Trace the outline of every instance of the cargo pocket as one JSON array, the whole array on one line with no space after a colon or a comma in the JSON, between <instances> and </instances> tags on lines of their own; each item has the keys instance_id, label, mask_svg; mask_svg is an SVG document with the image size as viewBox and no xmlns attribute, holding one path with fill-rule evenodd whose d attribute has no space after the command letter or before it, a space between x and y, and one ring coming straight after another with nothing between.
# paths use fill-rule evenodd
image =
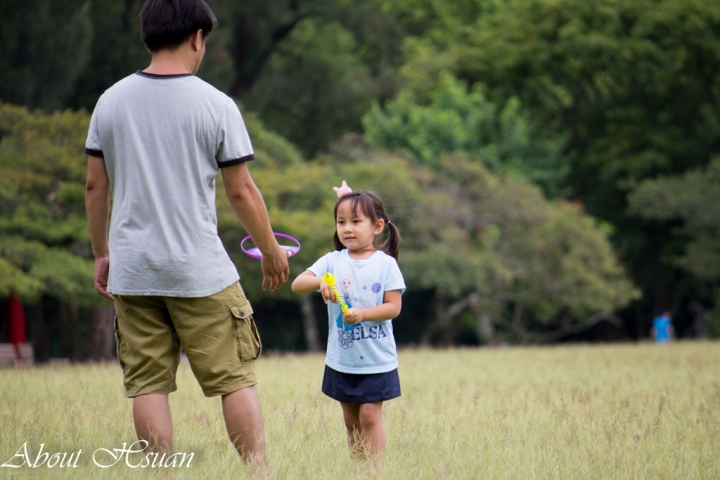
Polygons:
<instances>
[{"instance_id":1,"label":"cargo pocket","mask_svg":"<svg viewBox=\"0 0 720 480\"><path fill-rule=\"evenodd\" d=\"M118 318L115 314L113 324L114 335L116 347L116 355L123 371L123 373L125 369L125 365L122 358L121 351L121 337L119 332L118 323Z\"/></svg>"},{"instance_id":2,"label":"cargo pocket","mask_svg":"<svg viewBox=\"0 0 720 480\"><path fill-rule=\"evenodd\" d=\"M242 302L229 307L234 320L234 326L239 359L243 362L251 361L259 357L262 349L260 337L255 323L253 317L253 311L248 300Z\"/></svg>"}]
</instances>

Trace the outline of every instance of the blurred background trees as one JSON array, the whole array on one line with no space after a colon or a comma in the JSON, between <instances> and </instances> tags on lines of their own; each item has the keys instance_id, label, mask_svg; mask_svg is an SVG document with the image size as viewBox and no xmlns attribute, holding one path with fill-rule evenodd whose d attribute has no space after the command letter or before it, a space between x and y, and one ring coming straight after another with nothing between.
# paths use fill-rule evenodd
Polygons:
<instances>
[{"instance_id":1,"label":"blurred background trees","mask_svg":"<svg viewBox=\"0 0 720 480\"><path fill-rule=\"evenodd\" d=\"M266 198L275 229L298 236L304 247L291 264L295 276L331 247L333 191L343 178L353 187L377 190L404 236L400 263L409 286L397 332L402 343L548 342L569 339L645 338L655 313L671 309L679 336L702 335L720 325L717 261L717 162L720 134L720 5L700 0L528 0L520 3L497 0L324 0L209 1L220 22L210 39L200 76L241 102L259 160L250 167ZM8 0L0 8L0 217L0 297L16 291L30 308L71 312L80 330L87 329L93 297L82 202L85 159L82 151L88 115L100 94L117 80L147 66L149 58L140 41L137 16L143 1L73 0ZM261 292L258 263L238 251L243 235L219 190L220 233L244 278L244 286L266 318L262 333L269 348L316 348L324 342L324 307L317 298Z\"/></svg>"}]
</instances>

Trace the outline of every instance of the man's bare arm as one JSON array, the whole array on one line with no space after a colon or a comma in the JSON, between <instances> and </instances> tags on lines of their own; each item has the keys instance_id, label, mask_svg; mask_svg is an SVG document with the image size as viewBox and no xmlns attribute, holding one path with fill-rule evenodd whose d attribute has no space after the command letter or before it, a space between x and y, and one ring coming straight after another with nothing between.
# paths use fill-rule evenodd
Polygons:
<instances>
[{"instance_id":1,"label":"man's bare arm","mask_svg":"<svg viewBox=\"0 0 720 480\"><path fill-rule=\"evenodd\" d=\"M86 185L86 210L93 254L95 258L94 285L98 293L105 298L113 300L112 294L107 291L107 286L109 266L108 226L109 212L110 184L103 158L89 155L88 160L88 167Z\"/></svg>"},{"instance_id":2,"label":"man's bare arm","mask_svg":"<svg viewBox=\"0 0 720 480\"><path fill-rule=\"evenodd\" d=\"M262 289L278 290L287 280L289 275L287 251L280 246L273 234L265 204L261 193L252 179L246 164L242 163L237 165L226 167L221 169L226 195L233 210L243 226L262 253L261 266L263 274Z\"/></svg>"}]
</instances>

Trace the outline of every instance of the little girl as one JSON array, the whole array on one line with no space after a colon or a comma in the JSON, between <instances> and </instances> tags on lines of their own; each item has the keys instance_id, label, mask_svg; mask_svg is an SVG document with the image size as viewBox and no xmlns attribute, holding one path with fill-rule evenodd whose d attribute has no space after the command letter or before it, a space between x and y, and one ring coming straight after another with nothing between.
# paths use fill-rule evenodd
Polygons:
<instances>
[{"instance_id":1,"label":"little girl","mask_svg":"<svg viewBox=\"0 0 720 480\"><path fill-rule=\"evenodd\" d=\"M334 235L334 251L324 256L294 280L291 290L301 295L319 290L328 307L329 329L325 371L322 386L323 393L340 402L347 431L347 438L351 451L362 456L382 453L385 449L386 439L382 422L382 408L383 402L400 396L397 355L391 319L397 317L401 310L401 296L405 289L404 281L397 264L400 236L397 227L390 222L380 198L370 191L357 191L349 193L337 192L340 197L335 206L336 231ZM336 284L349 310L344 314L332 289L322 281L322 276L329 271L336 279ZM389 231L388 238L382 245L376 246L378 238L386 227Z\"/></svg>"}]
</instances>

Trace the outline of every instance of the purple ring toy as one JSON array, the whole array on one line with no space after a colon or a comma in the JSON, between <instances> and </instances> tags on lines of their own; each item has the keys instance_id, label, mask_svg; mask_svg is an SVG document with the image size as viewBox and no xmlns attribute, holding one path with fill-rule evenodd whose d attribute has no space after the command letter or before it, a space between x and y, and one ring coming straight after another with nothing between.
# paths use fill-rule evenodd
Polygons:
<instances>
[{"instance_id":1,"label":"purple ring toy","mask_svg":"<svg viewBox=\"0 0 720 480\"><path fill-rule=\"evenodd\" d=\"M281 247L290 252L289 258L295 255L300 251L300 242L295 238L289 235L281 233L274 233L275 236L283 238L288 239L295 243L297 245L280 245ZM246 242L252 239L249 235L242 240L240 246L244 253L251 257L259 259L262 258L262 254L259 248L255 246L246 248Z\"/></svg>"}]
</instances>

